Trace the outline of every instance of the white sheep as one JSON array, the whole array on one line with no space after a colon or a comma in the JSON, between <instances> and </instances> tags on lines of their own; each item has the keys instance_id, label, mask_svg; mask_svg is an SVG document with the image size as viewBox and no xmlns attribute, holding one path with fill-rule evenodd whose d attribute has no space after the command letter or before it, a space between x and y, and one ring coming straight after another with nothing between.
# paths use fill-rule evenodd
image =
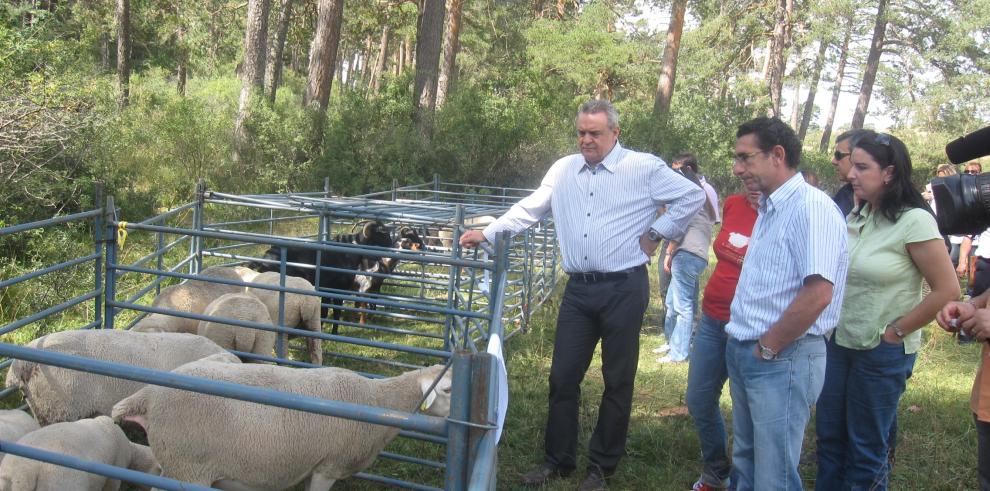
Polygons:
<instances>
[{"instance_id":1,"label":"white sheep","mask_svg":"<svg viewBox=\"0 0 990 491\"><path fill-rule=\"evenodd\" d=\"M221 296L230 293L244 293L245 287L199 280L190 280L164 288L152 303L153 307L191 313L203 314L209 304ZM150 312L131 329L138 332L180 332L196 334L200 320ZM197 276L204 277L217 278L234 281L249 281L254 272L244 267L213 266L204 269Z\"/></svg>"},{"instance_id":2,"label":"white sheep","mask_svg":"<svg viewBox=\"0 0 990 491\"><path fill-rule=\"evenodd\" d=\"M6 377L6 387L20 388L33 414L42 425L75 420L98 415L109 415L114 404L137 391L145 384L140 382L110 377L22 360L15 360L9 368ZM167 371L194 360L218 354L240 361L212 341L197 335L176 333L140 333L118 330L74 330L53 333L30 342L27 346L55 352Z\"/></svg>"},{"instance_id":3,"label":"white sheep","mask_svg":"<svg viewBox=\"0 0 990 491\"><path fill-rule=\"evenodd\" d=\"M273 331L267 331L213 321L200 321L198 329L198 334L211 340L224 348L267 356L272 356L277 334ZM268 324L272 324L268 309L256 296L246 293L225 294L208 306L204 314L234 320Z\"/></svg>"},{"instance_id":4,"label":"white sheep","mask_svg":"<svg viewBox=\"0 0 990 491\"><path fill-rule=\"evenodd\" d=\"M38 422L29 414L21 410L11 409L0 410L0 440L15 442L24 435L39 428ZM1 462L5 454L0 452L0 460Z\"/></svg>"},{"instance_id":5,"label":"white sheep","mask_svg":"<svg viewBox=\"0 0 990 491\"><path fill-rule=\"evenodd\" d=\"M327 491L335 481L355 474L370 465L381 451L398 433L398 428L361 422L149 385L115 406L113 416L116 421L134 421L146 429L151 447L168 477L208 486L221 486L227 489L285 489L311 477L307 491ZM341 368L296 369L279 366L251 364L230 365L201 360L173 370L178 373L329 399L412 412L445 367L439 365L415 370L392 378L370 379ZM449 412L451 379L448 372L430 393L424 405L428 414L447 416Z\"/></svg>"},{"instance_id":6,"label":"white sheep","mask_svg":"<svg viewBox=\"0 0 990 491\"><path fill-rule=\"evenodd\" d=\"M123 431L107 415L95 418L54 424L29 433L18 440L18 444L67 455L90 461L107 464L160 476L161 470L148 447L129 442ZM120 487L120 481L100 475L14 455L10 455L0 463L0 491L117 491Z\"/></svg>"},{"instance_id":7,"label":"white sheep","mask_svg":"<svg viewBox=\"0 0 990 491\"><path fill-rule=\"evenodd\" d=\"M310 331L320 333L322 329L321 310L321 297L287 292L284 298L284 304L283 325L287 327L301 327ZM278 322L280 292L261 288L250 287L246 290L255 296L267 307L273 325ZM310 362L317 365L322 365L323 352L321 339L307 337L307 346ZM302 278L291 276L285 276L285 288L297 289L316 292L313 284ZM264 272L256 275L250 282L266 285L278 286L280 282L280 272Z\"/></svg>"}]
</instances>

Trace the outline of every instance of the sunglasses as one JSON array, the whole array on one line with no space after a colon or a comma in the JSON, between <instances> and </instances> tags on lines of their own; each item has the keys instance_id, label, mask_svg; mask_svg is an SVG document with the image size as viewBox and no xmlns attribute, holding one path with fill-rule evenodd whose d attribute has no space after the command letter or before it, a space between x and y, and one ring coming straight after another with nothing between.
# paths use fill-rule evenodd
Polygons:
<instances>
[{"instance_id":1,"label":"sunglasses","mask_svg":"<svg viewBox=\"0 0 990 491\"><path fill-rule=\"evenodd\" d=\"M836 150L835 149L833 156L834 156L834 160L839 161L852 154L850 153L852 152L843 152Z\"/></svg>"},{"instance_id":2,"label":"sunglasses","mask_svg":"<svg viewBox=\"0 0 990 491\"><path fill-rule=\"evenodd\" d=\"M975 169L968 169L962 172L965 174L976 175L980 174L980 171Z\"/></svg>"},{"instance_id":3,"label":"sunglasses","mask_svg":"<svg viewBox=\"0 0 990 491\"><path fill-rule=\"evenodd\" d=\"M877 133L874 139L874 143L885 146L890 147L891 141L891 136L885 133Z\"/></svg>"}]
</instances>

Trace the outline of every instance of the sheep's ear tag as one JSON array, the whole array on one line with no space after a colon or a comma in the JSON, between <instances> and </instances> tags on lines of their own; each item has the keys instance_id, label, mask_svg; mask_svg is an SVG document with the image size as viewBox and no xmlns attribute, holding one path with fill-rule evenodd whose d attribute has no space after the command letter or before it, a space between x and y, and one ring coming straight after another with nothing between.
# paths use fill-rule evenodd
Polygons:
<instances>
[{"instance_id":1,"label":"sheep's ear tag","mask_svg":"<svg viewBox=\"0 0 990 491\"><path fill-rule=\"evenodd\" d=\"M421 381L421 390L425 392L425 391L429 390L430 391L426 394L426 398L421 405L420 410L423 411L427 411L433 404L436 398L436 390L430 390L432 384L432 380L426 379Z\"/></svg>"}]
</instances>

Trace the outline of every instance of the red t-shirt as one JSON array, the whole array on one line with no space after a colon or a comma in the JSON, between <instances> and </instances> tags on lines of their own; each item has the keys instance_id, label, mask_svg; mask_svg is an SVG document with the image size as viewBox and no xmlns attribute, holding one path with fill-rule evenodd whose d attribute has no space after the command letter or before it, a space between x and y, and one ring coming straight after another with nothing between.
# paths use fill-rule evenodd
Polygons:
<instances>
[{"instance_id":1,"label":"red t-shirt","mask_svg":"<svg viewBox=\"0 0 990 491\"><path fill-rule=\"evenodd\" d=\"M725 201L723 211L721 228L712 245L717 261L716 266L705 288L702 304L702 309L705 314L714 319L726 322L730 319L730 308L739 278L743 261L757 216L757 211L752 208L744 195L731 195Z\"/></svg>"}]
</instances>

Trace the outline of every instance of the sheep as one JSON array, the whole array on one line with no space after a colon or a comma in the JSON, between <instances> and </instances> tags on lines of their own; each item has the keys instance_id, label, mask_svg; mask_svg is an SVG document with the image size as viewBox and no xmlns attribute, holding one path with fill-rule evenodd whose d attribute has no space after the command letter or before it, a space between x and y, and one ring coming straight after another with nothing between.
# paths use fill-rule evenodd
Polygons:
<instances>
[{"instance_id":1,"label":"sheep","mask_svg":"<svg viewBox=\"0 0 990 491\"><path fill-rule=\"evenodd\" d=\"M416 251L422 250L426 247L421 237L411 227L405 226L398 230L396 240L394 244L395 248ZM386 277L357 274L352 289L361 293L369 293L376 294L380 292ZM399 262L399 258L380 258L369 266L363 264L361 269L366 272L390 274L396 270ZM355 307L375 310L376 305L364 302L358 302ZM367 312L359 312L359 322L364 325L367 320Z\"/></svg>"},{"instance_id":2,"label":"sheep","mask_svg":"<svg viewBox=\"0 0 990 491\"><path fill-rule=\"evenodd\" d=\"M391 247L393 241L387 228L381 221L365 223L360 232L355 234L341 234L334 236L332 242L384 247ZM323 268L333 268L356 271L365 257L370 262L378 259L358 254L332 251L321 251L319 266ZM321 269L318 285L320 289L349 290L354 281L355 273L325 270ZM271 246L262 257L265 261L254 261L248 264L249 268L262 272L280 271L281 247ZM317 250L294 247L286 247L286 262L310 265L317 265ZM315 268L308 268L286 265L286 275L304 278L312 284L317 284ZM330 302L334 305L332 333L337 334L341 311L342 300L332 298ZM321 305L321 317L326 318L329 310Z\"/></svg>"},{"instance_id":3,"label":"sheep","mask_svg":"<svg viewBox=\"0 0 990 491\"><path fill-rule=\"evenodd\" d=\"M288 327L302 327L311 332L322 333L322 320L320 316L321 302L321 297L285 292L284 297L284 305L283 324ZM261 288L249 287L247 291L259 299L266 308L273 324L278 322L280 292ZM323 353L321 339L317 338L307 337L307 346L310 362L321 366ZM284 287L315 292L314 286L306 279L286 275ZM252 283L276 286L280 285L280 274L276 272L259 273L253 278Z\"/></svg>"},{"instance_id":4,"label":"sheep","mask_svg":"<svg viewBox=\"0 0 990 491\"><path fill-rule=\"evenodd\" d=\"M226 293L243 293L246 287L199 280L189 280L185 282L164 288L151 304L155 307L199 314L203 314L210 303ZM196 334L200 320L155 313L149 313L131 329L138 332L179 332ZM253 275L253 271L243 267L212 266L204 269L196 276L211 278L217 278L235 281L245 281Z\"/></svg>"},{"instance_id":5,"label":"sheep","mask_svg":"<svg viewBox=\"0 0 990 491\"><path fill-rule=\"evenodd\" d=\"M370 465L381 451L398 433L398 428L372 424L155 386L148 386L114 406L114 420L136 422L146 429L151 447L168 477L208 486L224 486L228 489L285 489L311 476L308 491L327 491L335 481L355 474ZM176 369L176 373L279 390L291 393L412 412L427 393L426 413L445 417L449 413L451 378L448 372L430 392L430 387L445 369L442 365L418 369L392 378L370 379L341 368L296 369L269 365L222 365L201 359Z\"/></svg>"},{"instance_id":6,"label":"sheep","mask_svg":"<svg viewBox=\"0 0 990 491\"><path fill-rule=\"evenodd\" d=\"M139 390L144 383L110 377L22 360L15 360L9 368L6 377L6 387L20 388L32 412L42 426L100 415L109 415L115 403ZM118 330L75 330L53 333L30 342L27 346L44 350L166 371L171 370L185 363L215 354L239 360L211 341L198 335L174 333L140 333Z\"/></svg>"},{"instance_id":7,"label":"sheep","mask_svg":"<svg viewBox=\"0 0 990 491\"><path fill-rule=\"evenodd\" d=\"M211 340L224 348L267 356L272 356L277 334L273 331L262 330L228 324L217 321L204 321L200 322L197 330L198 334ZM267 324L272 324L268 308L254 295L246 293L224 294L207 307L205 315L225 318L234 320Z\"/></svg>"},{"instance_id":8,"label":"sheep","mask_svg":"<svg viewBox=\"0 0 990 491\"><path fill-rule=\"evenodd\" d=\"M148 447L129 442L123 431L107 415L95 418L59 423L36 430L20 438L17 443L23 445L80 458L85 460L117 466L160 476L161 470ZM120 487L120 481L103 476L28 458L10 455L0 463L0 490L5 491L117 491Z\"/></svg>"},{"instance_id":9,"label":"sheep","mask_svg":"<svg viewBox=\"0 0 990 491\"><path fill-rule=\"evenodd\" d=\"M40 427L37 421L29 414L23 411L14 409L0 410L0 440L9 441L16 441L22 436L32 431L36 430ZM0 452L0 462L4 458L4 453Z\"/></svg>"}]
</instances>

